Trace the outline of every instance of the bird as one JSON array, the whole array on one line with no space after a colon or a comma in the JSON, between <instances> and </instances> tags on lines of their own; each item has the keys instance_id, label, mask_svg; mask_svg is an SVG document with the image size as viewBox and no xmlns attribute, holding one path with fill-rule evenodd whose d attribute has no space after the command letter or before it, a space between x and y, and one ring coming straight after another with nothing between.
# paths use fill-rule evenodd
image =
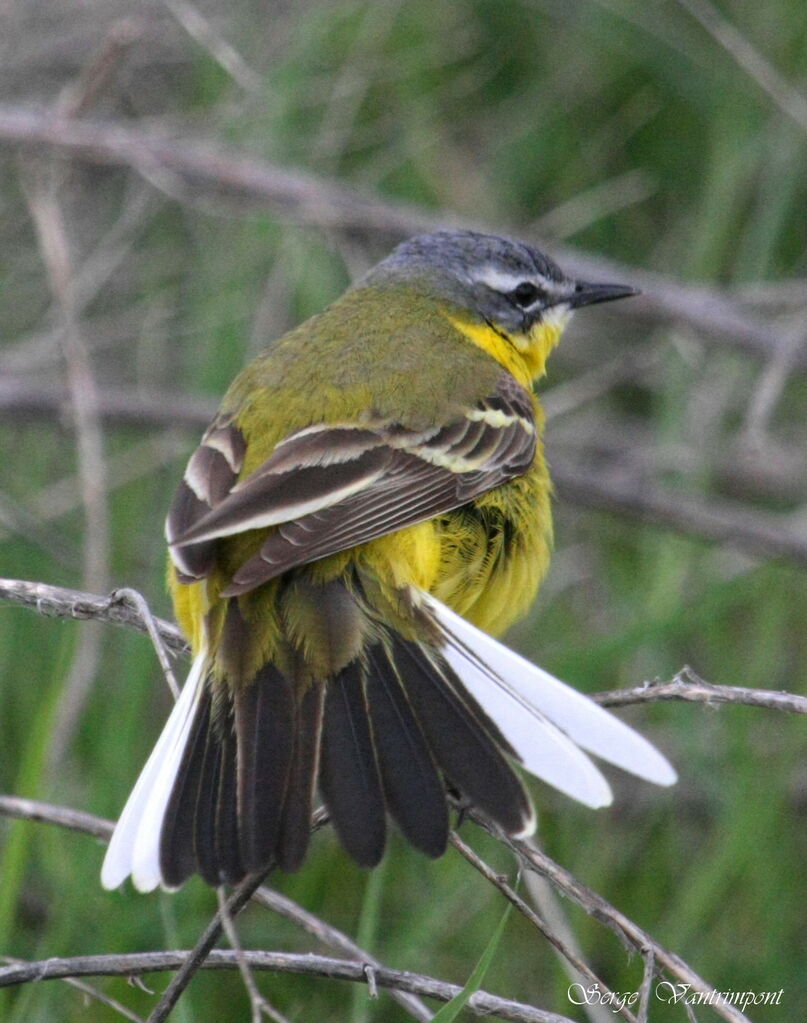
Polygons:
<instances>
[{"instance_id":1,"label":"bird","mask_svg":"<svg viewBox=\"0 0 807 1023\"><path fill-rule=\"evenodd\" d=\"M575 280L530 243L468 230L443 230L406 239L324 310L275 340L236 377L188 463L168 513L169 587L178 621L191 642L193 660L185 685L115 827L102 867L101 884L113 890L130 876L137 890L176 889L195 873L211 885L232 884L270 869L298 870L306 858L317 791L342 847L360 866L370 868L382 861L391 825L416 849L434 859L446 850L452 806L474 807L510 837L532 835L537 820L520 769L591 808L609 805L612 791L593 756L664 787L676 781L675 769L657 748L611 713L504 645L497 637L528 610L547 568L552 544L552 488L542 441L544 418L533 389L574 310L637 294L631 286Z\"/></svg>"}]
</instances>

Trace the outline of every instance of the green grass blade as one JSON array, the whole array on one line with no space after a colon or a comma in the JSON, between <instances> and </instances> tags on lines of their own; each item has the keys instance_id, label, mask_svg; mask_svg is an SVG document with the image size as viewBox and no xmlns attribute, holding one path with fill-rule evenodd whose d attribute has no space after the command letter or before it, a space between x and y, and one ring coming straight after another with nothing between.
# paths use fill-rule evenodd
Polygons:
<instances>
[{"instance_id":1,"label":"green grass blade","mask_svg":"<svg viewBox=\"0 0 807 1023\"><path fill-rule=\"evenodd\" d=\"M501 940L512 909L512 904L508 904L499 922L477 964L463 989L439 1010L433 1018L433 1023L452 1023L459 1015L470 999L481 987L485 976L492 962Z\"/></svg>"}]
</instances>

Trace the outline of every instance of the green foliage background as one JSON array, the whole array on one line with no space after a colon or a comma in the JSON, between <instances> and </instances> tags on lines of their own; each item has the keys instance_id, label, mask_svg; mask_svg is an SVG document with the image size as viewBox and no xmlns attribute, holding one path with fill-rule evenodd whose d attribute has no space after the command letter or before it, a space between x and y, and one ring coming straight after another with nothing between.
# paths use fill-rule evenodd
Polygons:
<instances>
[{"instance_id":1,"label":"green foliage background","mask_svg":"<svg viewBox=\"0 0 807 1023\"><path fill-rule=\"evenodd\" d=\"M256 154L512 233L534 234L677 278L727 286L804 277L807 267L807 135L680 5L632 0L431 0L227 5L210 1L202 10L258 74L255 89L245 90L159 6L84 4L13 22L30 53L12 52L0 79L5 101L52 101L93 55L118 17L143 14L142 33L97 101L94 116L155 119L179 134L213 136ZM623 712L672 755L682 777L674 792L658 792L617 777L615 808L596 815L536 786L544 848L721 989L784 990L781 1007L749 1010L752 1020L796 1020L807 1016L804 724L767 711L669 704ZM61 190L76 267L102 252L122 211L143 200L122 255L82 315L98 383L217 396L263 341L317 310L385 250L380 242L295 226L265 213L242 215L189 195L166 196L130 171L72 165ZM803 572L559 503L556 565L532 615L510 637L514 645L589 692L671 675L687 662L712 682L805 692L807 589ZM115 816L160 728L170 701L145 638L106 628L102 664L69 751L60 764L48 764L51 736L82 623L55 622L6 606L0 614L0 789ZM763 366L738 352L671 329L630 327L617 310L575 325L552 362L547 389L590 371L618 353L659 346L653 370L548 428L549 456L605 423L626 446L638 443L685 492L738 496L753 505L797 512L807 494L797 473L786 490L742 492L732 469ZM0 821L0 953L23 958L189 946L215 910L214 895L196 880L173 896L102 892L98 878L103 849L85 837L26 822ZM502 913L502 901L453 851L433 865L395 841L377 878L355 869L326 830L301 874L273 881L302 904L361 939L384 963L464 982ZM3 502L16 513L0 539L1 575L80 587L84 525L80 507L48 518L75 472L75 442L67 418L0 420ZM165 615L161 521L194 435L128 426L105 433L111 478L151 466L111 492L111 584L137 587ZM25 165L6 157L0 165L0 371L56 382L64 372L49 326L49 291L24 198ZM514 914L484 987L582 1020L566 997L567 981L548 947ZM805 85L807 13L801 0L734 1L723 12L790 83ZM375 1004L346 985L267 975L261 986L290 1019L400 1020L406 1017L386 994ZM0 1017L8 1022L112 1020L113 1011L51 981L1 996ZM200 975L175 1013L178 1022L248 1018L238 976ZM616 991L636 990L643 968L599 925L567 907L586 954ZM799 452L804 439L805 376L791 377L763 442L776 454ZM245 947L307 949L309 943L287 925L253 909L239 925ZM145 1017L153 996L112 980L102 986ZM462 830L503 873L513 869L504 852L467 824ZM652 1004L651 1020L684 1020L684 1010Z\"/></svg>"}]
</instances>

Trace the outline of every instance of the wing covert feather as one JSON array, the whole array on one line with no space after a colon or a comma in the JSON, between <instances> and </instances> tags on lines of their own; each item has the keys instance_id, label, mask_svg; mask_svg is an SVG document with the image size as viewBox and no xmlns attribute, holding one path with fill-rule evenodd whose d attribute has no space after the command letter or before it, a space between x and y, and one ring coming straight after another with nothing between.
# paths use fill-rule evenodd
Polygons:
<instances>
[{"instance_id":1,"label":"wing covert feather","mask_svg":"<svg viewBox=\"0 0 807 1023\"><path fill-rule=\"evenodd\" d=\"M246 449L242 436L238 446L231 435L235 428L228 424L211 427L192 457L169 516L166 530L176 568L186 577L201 578L215 565L215 546L220 538L255 529L268 530L260 552L242 565L221 595L232 596L246 592L293 567L328 556L452 510L524 472L532 465L537 440L532 399L508 374L502 374L497 392L442 426L416 430L394 422L316 424L294 432L278 444L268 458L243 480L236 479Z\"/></svg>"}]
</instances>

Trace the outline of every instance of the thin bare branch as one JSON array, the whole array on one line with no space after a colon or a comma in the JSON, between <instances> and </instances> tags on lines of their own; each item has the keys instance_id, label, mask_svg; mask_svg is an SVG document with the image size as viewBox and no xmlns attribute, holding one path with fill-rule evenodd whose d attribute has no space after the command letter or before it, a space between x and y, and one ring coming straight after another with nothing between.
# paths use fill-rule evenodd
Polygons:
<instances>
[{"instance_id":1,"label":"thin bare branch","mask_svg":"<svg viewBox=\"0 0 807 1023\"><path fill-rule=\"evenodd\" d=\"M209 54L230 77L247 92L256 93L260 91L262 83L261 75L251 67L235 48L217 31L197 7L186 0L164 0L165 5L177 21L193 40Z\"/></svg>"},{"instance_id":2,"label":"thin bare branch","mask_svg":"<svg viewBox=\"0 0 807 1023\"><path fill-rule=\"evenodd\" d=\"M785 342L772 356L764 370L750 402L744 426L745 441L760 448L769 429L770 422L799 356L807 347L807 329L805 325L803 313L794 314L791 329L785 331Z\"/></svg>"},{"instance_id":3,"label":"thin bare branch","mask_svg":"<svg viewBox=\"0 0 807 1023\"><path fill-rule=\"evenodd\" d=\"M652 682L643 686L594 694L592 698L604 706L613 707L639 703L666 701L680 701L709 704L727 703L759 707L799 714L807 714L807 697L785 691L775 691L711 684L702 679L686 665L670 682Z\"/></svg>"},{"instance_id":4,"label":"thin bare branch","mask_svg":"<svg viewBox=\"0 0 807 1023\"><path fill-rule=\"evenodd\" d=\"M715 1012L730 1023L752 1023L735 1006L719 999L719 993L693 970L679 956L660 945L645 931L536 847L530 840L511 839L479 813L471 808L467 814L485 830L513 850L522 865L529 870L534 870L546 878L563 894L612 931L630 949L644 954L651 949L657 965L685 984L693 991L714 999L709 1003Z\"/></svg>"},{"instance_id":5,"label":"thin bare branch","mask_svg":"<svg viewBox=\"0 0 807 1023\"><path fill-rule=\"evenodd\" d=\"M0 815L21 819L48 823L107 841L111 836L114 826L113 822L82 811L37 800L7 795L0 795Z\"/></svg>"},{"instance_id":6,"label":"thin bare branch","mask_svg":"<svg viewBox=\"0 0 807 1023\"><path fill-rule=\"evenodd\" d=\"M634 168L613 178L602 181L549 210L530 225L530 233L553 238L566 238L584 230L597 221L629 206L643 202L655 194L658 188L643 169Z\"/></svg>"},{"instance_id":7,"label":"thin bare branch","mask_svg":"<svg viewBox=\"0 0 807 1023\"><path fill-rule=\"evenodd\" d=\"M569 463L553 460L553 478L560 498L590 508L618 513L660 528L697 536L742 550L756 557L786 559L797 565L807 566L807 528L786 516L750 510L732 502L711 498L707 501L663 487L618 478L614 475L581 470Z\"/></svg>"},{"instance_id":8,"label":"thin bare branch","mask_svg":"<svg viewBox=\"0 0 807 1023\"><path fill-rule=\"evenodd\" d=\"M194 948L187 953L156 1006L149 1016L146 1023L163 1023L168 1017L195 974L211 960L213 947L222 933L224 926L221 912L217 912L200 936ZM265 872L257 875L248 875L237 887L226 902L225 911L232 921L244 907L265 878ZM2 974L0 970L0 986L2 986ZM238 957L233 953L237 966Z\"/></svg>"},{"instance_id":9,"label":"thin bare branch","mask_svg":"<svg viewBox=\"0 0 807 1023\"><path fill-rule=\"evenodd\" d=\"M128 49L144 35L146 25L134 18L124 18L113 24L96 55L89 60L75 81L66 86L63 90L57 105L60 115L72 117L78 116L91 107L103 89L118 70L120 64Z\"/></svg>"},{"instance_id":10,"label":"thin bare branch","mask_svg":"<svg viewBox=\"0 0 807 1023\"><path fill-rule=\"evenodd\" d=\"M210 397L185 395L175 392L152 389L146 395L130 388L106 386L98 395L98 410L101 417L114 423L147 426L171 425L201 427L207 425L214 414L218 403ZM43 384L26 377L5 377L0 380L0 411L16 417L23 415L62 415L69 397L64 388Z\"/></svg>"},{"instance_id":11,"label":"thin bare branch","mask_svg":"<svg viewBox=\"0 0 807 1023\"><path fill-rule=\"evenodd\" d=\"M643 978L641 986L639 990L639 1023L648 1023L650 997L652 982L655 975L655 958L652 949L647 949L642 952L644 963Z\"/></svg>"},{"instance_id":12,"label":"thin bare branch","mask_svg":"<svg viewBox=\"0 0 807 1023\"><path fill-rule=\"evenodd\" d=\"M574 951L558 937L546 923L518 894L507 882L479 857L477 853L462 840L457 833L452 831L449 838L451 845L490 883L499 890L514 907L552 946L555 950L584 980L588 984L594 984L606 997L613 994L609 988ZM637 1018L623 1005L619 1010L630 1023L638 1023Z\"/></svg>"},{"instance_id":13,"label":"thin bare branch","mask_svg":"<svg viewBox=\"0 0 807 1023\"><path fill-rule=\"evenodd\" d=\"M69 119L47 112L0 104L0 142L24 146L56 148L75 157L94 162L127 165L152 178L163 174L182 181L187 187L273 209L281 217L325 229L361 231L387 242L419 232L447 226L488 227L375 196L330 179L299 170L289 170L210 142L180 140L167 134L98 119ZM764 356L781 344L780 331L751 314L727 294L714 289L684 283L582 253L553 246L553 252L569 271L582 277L624 280L639 287L645 296L624 306L621 316L683 324L700 333Z\"/></svg>"},{"instance_id":14,"label":"thin bare branch","mask_svg":"<svg viewBox=\"0 0 807 1023\"><path fill-rule=\"evenodd\" d=\"M116 601L125 601L137 611L144 622L165 678L174 699L179 699L180 689L171 667L165 644L161 635L159 625L146 600L139 592L131 588L123 588L113 591L109 598Z\"/></svg>"},{"instance_id":15,"label":"thin bare branch","mask_svg":"<svg viewBox=\"0 0 807 1023\"><path fill-rule=\"evenodd\" d=\"M57 958L0 968L0 988L31 982L82 976L115 976L126 977L177 969L188 959L188 951L173 951ZM242 953L251 969L351 981L366 984L364 964L310 954L297 954L249 950ZM571 1023L569 1018L478 990L465 1006L479 1016L493 1016L516 1023ZM375 980L380 987L396 989L447 1002L462 990L459 986L420 974L386 968L375 968ZM207 957L201 969L238 970L237 958L232 951L212 950ZM153 1013L148 1023L157 1020Z\"/></svg>"},{"instance_id":16,"label":"thin bare branch","mask_svg":"<svg viewBox=\"0 0 807 1023\"><path fill-rule=\"evenodd\" d=\"M803 131L807 131L807 98L790 84L769 60L763 56L739 30L708 0L677 0L678 4L687 10L726 51L760 88L770 97L777 107L795 122Z\"/></svg>"},{"instance_id":17,"label":"thin bare branch","mask_svg":"<svg viewBox=\"0 0 807 1023\"><path fill-rule=\"evenodd\" d=\"M25 580L0 579L0 599L26 607L48 617L94 620L132 627L146 634L150 628L137 609L131 606L127 599L122 599L114 593L105 597L80 591ZM188 644L177 627L161 619L154 619L161 638L169 649L175 653L189 653Z\"/></svg>"},{"instance_id":18,"label":"thin bare branch","mask_svg":"<svg viewBox=\"0 0 807 1023\"><path fill-rule=\"evenodd\" d=\"M70 404L76 437L77 459L86 526L83 553L82 583L91 590L105 590L109 576L110 530L106 497L103 435L97 408L97 392L89 355L79 329L73 289L73 270L68 237L59 198L59 176L54 166L23 165L26 197L37 234L61 329L70 397ZM98 667L101 649L101 630L90 628L82 631L61 695L48 750L50 771L61 761L72 739Z\"/></svg>"},{"instance_id":19,"label":"thin bare branch","mask_svg":"<svg viewBox=\"0 0 807 1023\"><path fill-rule=\"evenodd\" d=\"M583 958L582 950L567 913L568 906L548 880L534 872L521 871L521 880L533 903L547 924L564 943L579 959ZM615 1011L621 1010L619 1005L620 995L615 993L615 1001L609 1000L602 988L598 986L597 991L602 993L602 1001L598 998L574 999L586 1003L577 1007L585 1016L589 1023L613 1023ZM570 985L581 984L587 988L591 986L585 975L576 970L565 958L559 957L560 962L569 980Z\"/></svg>"},{"instance_id":20,"label":"thin bare branch","mask_svg":"<svg viewBox=\"0 0 807 1023\"><path fill-rule=\"evenodd\" d=\"M216 889L220 920L228 941L235 955L241 977L249 998L251 1009L252 1023L260 1023L262 1016L275 1020L275 1023L290 1023L285 1017L281 1017L262 995L258 988L249 965L244 955L244 951L233 919L228 908L226 890L221 886Z\"/></svg>"}]
</instances>

